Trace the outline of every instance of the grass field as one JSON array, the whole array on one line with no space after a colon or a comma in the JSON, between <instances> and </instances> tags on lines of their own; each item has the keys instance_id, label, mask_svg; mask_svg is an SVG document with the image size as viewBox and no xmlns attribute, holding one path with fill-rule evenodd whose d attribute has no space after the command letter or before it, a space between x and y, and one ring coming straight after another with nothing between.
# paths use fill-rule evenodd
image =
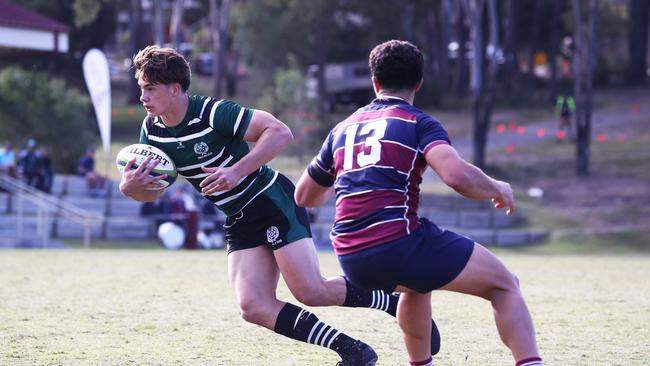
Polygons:
<instances>
[{"instance_id":1,"label":"grass field","mask_svg":"<svg viewBox=\"0 0 650 366\"><path fill-rule=\"evenodd\" d=\"M226 257L223 251L168 251L156 249L66 249L62 250L5 250L0 252L0 365L334 365L338 357L331 351L293 341L241 321L233 294L227 283ZM536 324L540 348L548 365L649 365L650 359L650 255L553 255L534 253L501 251L497 252L519 277ZM512 365L511 357L498 338L488 302L462 295L435 292L432 305L443 336L442 350L436 358L437 365ZM396 322L384 313L368 309L314 308L314 312L322 319L374 346L380 357L379 365L404 365L407 360ZM320 253L321 263L325 275L338 275L340 271L333 253ZM287 301L292 298L282 284L278 295Z\"/></svg>"}]
</instances>

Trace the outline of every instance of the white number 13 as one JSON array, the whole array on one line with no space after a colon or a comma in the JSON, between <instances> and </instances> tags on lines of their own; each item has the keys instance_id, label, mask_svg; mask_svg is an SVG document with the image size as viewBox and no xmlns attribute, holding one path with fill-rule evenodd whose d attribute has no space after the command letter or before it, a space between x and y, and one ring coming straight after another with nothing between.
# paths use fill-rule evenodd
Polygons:
<instances>
[{"instance_id":1,"label":"white number 13","mask_svg":"<svg viewBox=\"0 0 650 366\"><path fill-rule=\"evenodd\" d=\"M363 125L361 129L357 140L357 132L359 125L355 124L348 126L345 131L344 164L343 169L346 170L352 169L354 165L354 144L363 142L365 146L363 150L359 152L356 156L358 166L361 167L376 163L380 160L381 154L381 144L379 140L384 137L387 124L387 120L380 120ZM365 154L365 147L370 147L369 153Z\"/></svg>"}]
</instances>

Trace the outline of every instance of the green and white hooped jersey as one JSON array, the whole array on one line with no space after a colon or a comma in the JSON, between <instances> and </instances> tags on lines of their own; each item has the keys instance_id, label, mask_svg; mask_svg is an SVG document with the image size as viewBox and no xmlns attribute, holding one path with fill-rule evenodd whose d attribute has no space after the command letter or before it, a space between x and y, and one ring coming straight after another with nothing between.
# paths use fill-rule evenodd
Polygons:
<instances>
[{"instance_id":1,"label":"green and white hooped jersey","mask_svg":"<svg viewBox=\"0 0 650 366\"><path fill-rule=\"evenodd\" d=\"M187 112L182 122L173 128L165 126L159 116L144 118L140 135L140 143L148 144L158 147L168 154L176 164L178 174L184 177L200 192L199 184L208 174L202 171L201 167L231 167L250 151L248 145L243 139L252 116L253 111L228 100L219 100L208 97L191 95ZM204 196L213 203L228 216L236 214L254 198L271 185L275 180L277 173L264 164L261 168L245 177L233 189Z\"/></svg>"}]
</instances>

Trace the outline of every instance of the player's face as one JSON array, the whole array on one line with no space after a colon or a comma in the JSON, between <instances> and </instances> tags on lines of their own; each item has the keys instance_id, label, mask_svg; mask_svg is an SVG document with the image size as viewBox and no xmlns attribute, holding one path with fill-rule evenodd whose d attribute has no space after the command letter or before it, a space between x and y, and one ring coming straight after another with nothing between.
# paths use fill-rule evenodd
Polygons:
<instances>
[{"instance_id":1,"label":"player's face","mask_svg":"<svg viewBox=\"0 0 650 366\"><path fill-rule=\"evenodd\" d=\"M138 80L138 85L140 86L141 92L140 100L148 116L160 116L165 114L171 103L173 95L171 86L163 84L157 84L151 83L144 79L141 74Z\"/></svg>"}]
</instances>

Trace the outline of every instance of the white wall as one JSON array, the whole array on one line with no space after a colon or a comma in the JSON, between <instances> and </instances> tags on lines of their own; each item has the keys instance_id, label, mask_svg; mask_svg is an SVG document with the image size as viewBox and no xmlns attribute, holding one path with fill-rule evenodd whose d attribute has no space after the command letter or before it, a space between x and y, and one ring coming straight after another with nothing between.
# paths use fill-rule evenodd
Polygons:
<instances>
[{"instance_id":1,"label":"white wall","mask_svg":"<svg viewBox=\"0 0 650 366\"><path fill-rule=\"evenodd\" d=\"M51 31L29 29L0 26L0 46L18 48L46 51L54 51L55 43L55 32ZM64 53L68 51L69 47L68 33L58 32L58 51Z\"/></svg>"}]
</instances>

